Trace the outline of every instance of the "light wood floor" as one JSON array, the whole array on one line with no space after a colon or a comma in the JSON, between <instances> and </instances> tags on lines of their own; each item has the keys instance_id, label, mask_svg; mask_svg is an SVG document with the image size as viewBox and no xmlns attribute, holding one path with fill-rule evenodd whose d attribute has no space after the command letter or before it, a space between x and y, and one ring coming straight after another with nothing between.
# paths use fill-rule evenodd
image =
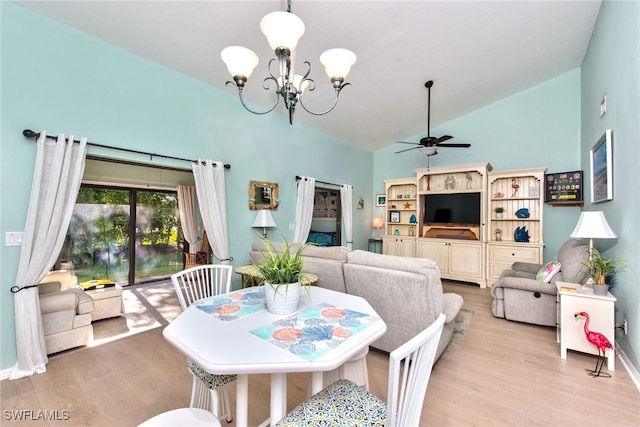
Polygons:
<instances>
[{"instance_id":1,"label":"light wood floor","mask_svg":"<svg viewBox=\"0 0 640 427\"><path fill-rule=\"evenodd\" d=\"M464 307L476 311L460 348L455 353L445 353L435 365L425 400L420 426L640 426L640 394L620 364L610 379L589 377L583 369L594 366L593 356L570 351L567 360L561 360L554 329L511 322L491 316L489 290L465 285L446 283L445 290L463 295L465 302ZM45 374L19 380L1 382L2 410L2 425L133 426L158 413L189 405L191 378L185 367L185 358L162 338L161 327L94 348L86 348L51 359ZM269 398L268 375L250 376L249 425L256 425L268 416ZM371 391L386 399L387 356L371 351L368 357ZM6 411L19 409L36 411L68 411L69 419L48 423L41 420L30 422L8 420ZM308 375L289 375L288 397L290 408L305 398ZM235 404L235 385L230 388L232 405Z\"/></svg>"}]
</instances>

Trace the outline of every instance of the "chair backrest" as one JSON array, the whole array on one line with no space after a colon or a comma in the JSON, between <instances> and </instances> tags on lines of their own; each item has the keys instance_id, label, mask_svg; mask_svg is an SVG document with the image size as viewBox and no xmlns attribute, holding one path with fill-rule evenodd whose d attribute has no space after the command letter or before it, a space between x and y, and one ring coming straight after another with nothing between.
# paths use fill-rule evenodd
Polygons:
<instances>
[{"instance_id":1,"label":"chair backrest","mask_svg":"<svg viewBox=\"0 0 640 427\"><path fill-rule=\"evenodd\" d=\"M440 314L436 321L417 335L390 353L389 379L387 401L387 417L386 426L392 427L399 426L419 426L422 408L438 345L446 317L444 314Z\"/></svg>"},{"instance_id":2,"label":"chair backrest","mask_svg":"<svg viewBox=\"0 0 640 427\"><path fill-rule=\"evenodd\" d=\"M231 289L232 265L217 265L199 265L174 274L171 277L172 282L182 309L183 311L194 302L204 298L229 292Z\"/></svg>"}]
</instances>

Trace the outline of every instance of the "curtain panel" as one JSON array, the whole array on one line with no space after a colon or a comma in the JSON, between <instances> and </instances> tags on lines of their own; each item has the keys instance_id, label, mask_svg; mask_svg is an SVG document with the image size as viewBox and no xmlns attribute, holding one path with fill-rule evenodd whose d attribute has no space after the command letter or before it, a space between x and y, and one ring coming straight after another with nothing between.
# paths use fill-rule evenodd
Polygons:
<instances>
[{"instance_id":1,"label":"curtain panel","mask_svg":"<svg viewBox=\"0 0 640 427\"><path fill-rule=\"evenodd\" d=\"M224 264L229 264L232 259L229 252L229 244L227 220L226 192L225 187L224 164L220 162L199 159L192 163L197 198L205 230L215 257Z\"/></svg>"},{"instance_id":2,"label":"curtain panel","mask_svg":"<svg viewBox=\"0 0 640 427\"><path fill-rule=\"evenodd\" d=\"M195 187L193 186L177 185L178 204L181 226L186 241L189 243L189 253L196 253L197 249L196 244L198 239L196 227L195 202Z\"/></svg>"},{"instance_id":3,"label":"curtain panel","mask_svg":"<svg viewBox=\"0 0 640 427\"><path fill-rule=\"evenodd\" d=\"M296 227L294 237L294 242L304 244L308 238L313 218L313 213L315 193L315 178L301 176L298 185L296 211Z\"/></svg>"},{"instance_id":4,"label":"curtain panel","mask_svg":"<svg viewBox=\"0 0 640 427\"><path fill-rule=\"evenodd\" d=\"M353 189L351 185L344 184L340 186L341 203L342 211L342 221L344 225L345 231L346 246L349 252L353 249L353 240L352 235L353 223L352 212L353 202L352 198Z\"/></svg>"},{"instance_id":5,"label":"curtain panel","mask_svg":"<svg viewBox=\"0 0 640 427\"><path fill-rule=\"evenodd\" d=\"M74 143L74 137L61 135L56 139L47 138L43 130L36 142L36 155L32 185L15 285L12 289L14 296L17 354L17 361L9 376L10 380L45 372L48 361L40 310L38 284L53 266L62 248L78 194L85 166L87 139L82 137L79 143Z\"/></svg>"}]
</instances>

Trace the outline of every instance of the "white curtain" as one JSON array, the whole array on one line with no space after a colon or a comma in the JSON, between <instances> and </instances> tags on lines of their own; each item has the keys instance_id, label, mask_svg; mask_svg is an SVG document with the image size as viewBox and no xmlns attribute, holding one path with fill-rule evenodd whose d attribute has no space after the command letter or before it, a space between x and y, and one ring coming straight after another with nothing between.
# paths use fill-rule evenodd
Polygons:
<instances>
[{"instance_id":1,"label":"white curtain","mask_svg":"<svg viewBox=\"0 0 640 427\"><path fill-rule=\"evenodd\" d=\"M345 231L345 235L347 246L348 251L351 251L353 247L352 228L353 228L352 207L353 204L352 197L353 190L351 185L343 184L340 188L341 203L342 211L342 221L344 225Z\"/></svg>"},{"instance_id":2,"label":"white curtain","mask_svg":"<svg viewBox=\"0 0 640 427\"><path fill-rule=\"evenodd\" d=\"M196 244L198 239L196 228L195 201L195 187L191 186L177 185L178 205L180 220L185 239L189 244L189 253L195 253L197 250Z\"/></svg>"},{"instance_id":3,"label":"white curtain","mask_svg":"<svg viewBox=\"0 0 640 427\"><path fill-rule=\"evenodd\" d=\"M192 163L197 197L201 215L207 236L215 257L224 264L229 264L232 259L229 253L229 243L227 223L226 193L225 188L224 164L220 162L214 162L210 160L199 160Z\"/></svg>"},{"instance_id":4,"label":"white curtain","mask_svg":"<svg viewBox=\"0 0 640 427\"><path fill-rule=\"evenodd\" d=\"M296 215L296 226L294 238L294 242L301 243L301 244L306 242L309 234L313 217L314 200L315 192L315 178L302 176L298 184Z\"/></svg>"},{"instance_id":5,"label":"white curtain","mask_svg":"<svg viewBox=\"0 0 640 427\"><path fill-rule=\"evenodd\" d=\"M46 371L47 356L39 303L38 284L54 264L62 248L71 218L84 171L87 139L83 137L79 143L74 143L74 137L61 135L56 140L48 138L43 130L36 142L36 156L32 186L15 286L11 288L14 296L17 355L17 363L10 372L9 379L17 379Z\"/></svg>"}]
</instances>

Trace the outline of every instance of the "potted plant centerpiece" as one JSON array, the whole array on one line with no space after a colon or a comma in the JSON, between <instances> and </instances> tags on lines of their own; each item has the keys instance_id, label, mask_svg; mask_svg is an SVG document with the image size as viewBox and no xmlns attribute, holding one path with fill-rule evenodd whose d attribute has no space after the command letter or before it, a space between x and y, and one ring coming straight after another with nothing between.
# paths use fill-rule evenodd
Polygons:
<instances>
[{"instance_id":1,"label":"potted plant centerpiece","mask_svg":"<svg viewBox=\"0 0 640 427\"><path fill-rule=\"evenodd\" d=\"M593 290L595 295L607 295L608 290L613 284L609 278L626 266L626 260L619 258L605 258L598 250L594 248L589 262L583 264L589 270L589 276L594 280Z\"/></svg>"},{"instance_id":2,"label":"potted plant centerpiece","mask_svg":"<svg viewBox=\"0 0 640 427\"><path fill-rule=\"evenodd\" d=\"M308 244L290 244L283 235L283 240L280 250L276 249L273 243L266 239L262 239L267 250L263 254L263 262L255 267L265 279L265 298L268 310L275 314L289 314L296 311L299 303L301 287L308 291L307 285L301 285L300 280L304 263L301 254Z\"/></svg>"},{"instance_id":3,"label":"potted plant centerpiece","mask_svg":"<svg viewBox=\"0 0 640 427\"><path fill-rule=\"evenodd\" d=\"M493 210L495 211L495 217L498 218L502 218L503 216L504 208L502 207L497 207Z\"/></svg>"}]
</instances>

